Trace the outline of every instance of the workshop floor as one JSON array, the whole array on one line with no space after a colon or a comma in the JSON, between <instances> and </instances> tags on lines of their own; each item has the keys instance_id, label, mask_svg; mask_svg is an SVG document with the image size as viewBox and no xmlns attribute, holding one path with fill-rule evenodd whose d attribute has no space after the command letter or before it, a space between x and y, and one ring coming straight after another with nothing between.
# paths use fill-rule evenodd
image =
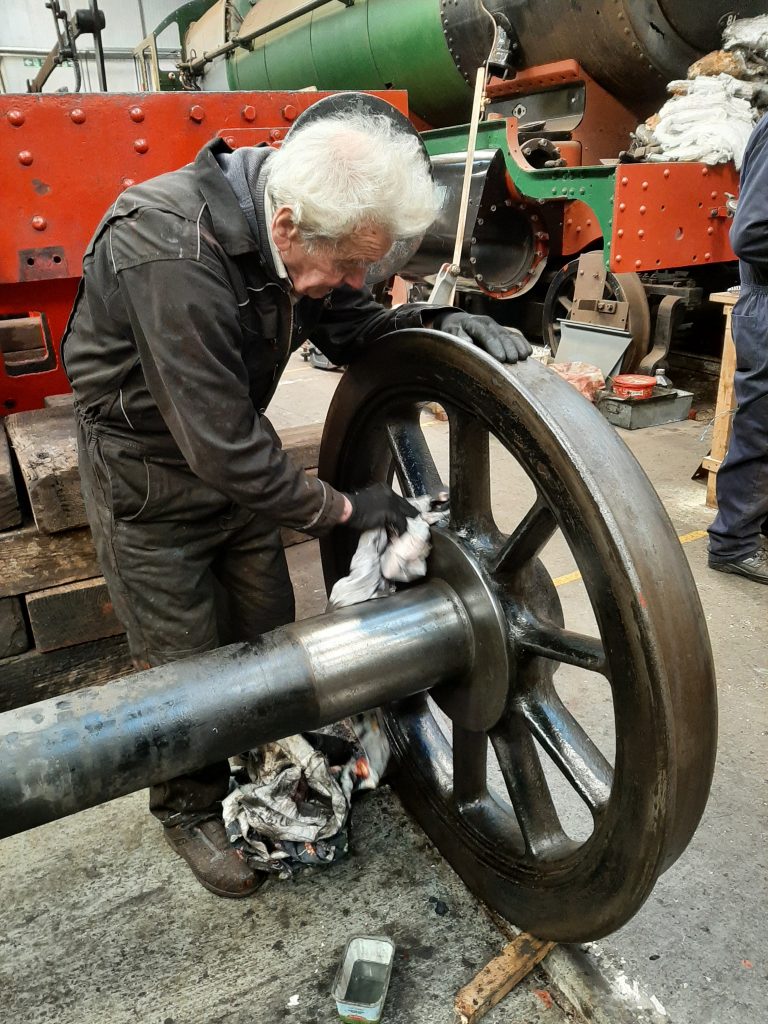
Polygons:
<instances>
[{"instance_id":1,"label":"workshop floor","mask_svg":"<svg viewBox=\"0 0 768 1024\"><path fill-rule=\"evenodd\" d=\"M294 884L271 883L251 901L221 901L203 891L169 850L146 810L146 794L137 794L0 843L0 1021L16 1024L246 1024L329 1024L336 1018L329 990L344 942L351 933L388 934L397 942L398 955L385 1017L387 1024L449 1024L453 995L506 941L402 809L395 795L385 788L355 805L352 858L328 872L305 876ZM716 663L720 703L719 755L711 799L697 835L634 920L618 933L577 952L602 974L604 1000L637 1010L635 1019L676 1024L761 1024L765 1020L768 935L766 910L768 711L766 704L768 589L707 570L705 529L713 515L704 505L704 487L690 478L709 446L704 423L688 422L621 434L649 474L683 542L704 605ZM340 375L311 369L296 356L269 410L277 428L321 420ZM556 1005L555 969L536 972L484 1019L490 1024L535 1024L576 1019ZM587 630L592 612L566 546L554 544L544 560L562 585L558 587L569 626ZM300 617L321 611L324 599L316 543L306 543L289 550ZM495 453L494 508L501 525L525 511L528 496L499 453ZM612 740L606 695L595 687L570 694L609 758ZM446 457L447 425L431 418L424 423L438 464ZM598 1012L591 1019L622 1022L633 1017Z\"/></svg>"}]
</instances>

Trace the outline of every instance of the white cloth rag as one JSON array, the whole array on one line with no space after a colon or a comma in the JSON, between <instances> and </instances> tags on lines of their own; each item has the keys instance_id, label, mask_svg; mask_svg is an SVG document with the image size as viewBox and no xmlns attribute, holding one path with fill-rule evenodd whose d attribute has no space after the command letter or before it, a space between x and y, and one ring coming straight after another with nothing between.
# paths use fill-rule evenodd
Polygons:
<instances>
[{"instance_id":1,"label":"white cloth rag","mask_svg":"<svg viewBox=\"0 0 768 1024\"><path fill-rule=\"evenodd\" d=\"M695 161L712 165L733 160L736 168L740 168L746 146L757 118L757 113L750 103L753 87L726 74L715 76L703 76L690 80L671 82L668 88L673 94L659 112L659 120L652 130L651 143L661 147L659 152L649 154L649 159L656 162L677 161Z\"/></svg>"},{"instance_id":2,"label":"white cloth rag","mask_svg":"<svg viewBox=\"0 0 768 1024\"><path fill-rule=\"evenodd\" d=\"M426 560L431 550L430 527L447 521L447 512L430 512L430 498L426 496L410 501L420 512L419 516L408 519L406 531L402 535L390 537L385 528L365 531L361 536L347 576L337 581L331 592L327 609L339 608L386 596L394 592L396 582L405 583L412 582L426 575Z\"/></svg>"}]
</instances>

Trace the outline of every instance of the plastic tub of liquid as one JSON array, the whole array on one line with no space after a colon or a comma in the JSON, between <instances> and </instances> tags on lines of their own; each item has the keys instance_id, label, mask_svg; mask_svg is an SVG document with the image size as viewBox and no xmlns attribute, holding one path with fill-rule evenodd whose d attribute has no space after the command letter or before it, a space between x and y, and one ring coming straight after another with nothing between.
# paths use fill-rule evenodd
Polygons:
<instances>
[{"instance_id":1,"label":"plastic tub of liquid","mask_svg":"<svg viewBox=\"0 0 768 1024\"><path fill-rule=\"evenodd\" d=\"M352 937L347 943L333 987L333 994L341 1020L348 1022L363 1022L375 1024L380 1021L392 971L395 949L394 943L386 937L360 937Z\"/></svg>"}]
</instances>

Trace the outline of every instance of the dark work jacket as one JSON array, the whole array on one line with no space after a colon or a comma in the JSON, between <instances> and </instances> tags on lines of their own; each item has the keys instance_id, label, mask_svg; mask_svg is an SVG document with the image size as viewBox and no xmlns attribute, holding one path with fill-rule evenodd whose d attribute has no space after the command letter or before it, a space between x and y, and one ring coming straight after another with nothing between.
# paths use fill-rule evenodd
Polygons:
<instances>
[{"instance_id":1,"label":"dark work jacket","mask_svg":"<svg viewBox=\"0 0 768 1024\"><path fill-rule=\"evenodd\" d=\"M421 306L414 304L389 310L374 301L369 292L340 287L324 300L302 298L293 305L287 283L277 276L268 243L262 207L255 202L260 237L254 235L215 156L230 149L220 138L204 146L193 163L125 190L106 214L85 252L83 277L62 345L63 361L75 395L76 411L124 458L141 460L149 481L152 462L172 467L176 481L188 473L235 504L257 511L279 523L319 534L339 521L344 501L330 486L294 468L264 413L291 353L308 337L336 364L348 364L363 349L394 328L422 326Z\"/></svg>"},{"instance_id":2,"label":"dark work jacket","mask_svg":"<svg viewBox=\"0 0 768 1024\"><path fill-rule=\"evenodd\" d=\"M753 131L745 151L740 178L740 190L737 208L730 232L730 240L735 253L739 257L742 294L739 300L739 312L748 312L744 308L755 285L753 300L764 289L768 288L768 115L765 115Z\"/></svg>"}]
</instances>

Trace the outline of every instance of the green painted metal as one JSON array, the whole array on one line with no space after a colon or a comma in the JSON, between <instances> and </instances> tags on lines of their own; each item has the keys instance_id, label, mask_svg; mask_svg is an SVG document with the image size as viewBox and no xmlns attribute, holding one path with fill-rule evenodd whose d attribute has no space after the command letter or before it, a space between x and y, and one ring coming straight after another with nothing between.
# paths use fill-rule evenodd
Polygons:
<instances>
[{"instance_id":1,"label":"green painted metal","mask_svg":"<svg viewBox=\"0 0 768 1024\"><path fill-rule=\"evenodd\" d=\"M476 149L500 149L503 153L508 173L519 192L528 199L541 203L580 200L592 209L602 229L606 267L610 260L615 187L615 168L608 166L591 166L534 170L526 170L518 164L508 147L505 122L490 121L479 124ZM468 125L425 132L423 138L430 156L466 152L468 141Z\"/></svg>"},{"instance_id":2,"label":"green painted metal","mask_svg":"<svg viewBox=\"0 0 768 1024\"><path fill-rule=\"evenodd\" d=\"M233 90L290 90L314 85L321 89L363 89L408 88L411 109L430 124L444 124L470 111L472 90L456 66L443 31L440 0L409 0L405 3L395 3L391 0L358 0L352 7L328 5L254 41L252 50L238 49L228 58L228 83Z\"/></svg>"}]
</instances>

